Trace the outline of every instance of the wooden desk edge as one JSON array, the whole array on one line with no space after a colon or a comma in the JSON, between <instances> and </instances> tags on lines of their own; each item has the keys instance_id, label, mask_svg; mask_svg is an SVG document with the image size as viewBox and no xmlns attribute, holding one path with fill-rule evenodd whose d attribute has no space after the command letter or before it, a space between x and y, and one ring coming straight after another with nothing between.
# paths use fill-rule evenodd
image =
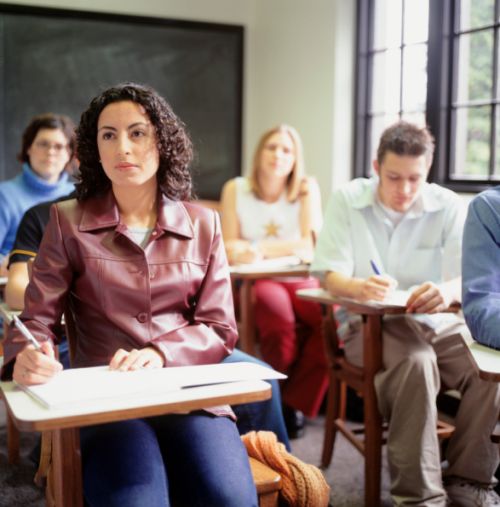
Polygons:
<instances>
[{"instance_id":1,"label":"wooden desk edge","mask_svg":"<svg viewBox=\"0 0 500 507\"><path fill-rule=\"evenodd\" d=\"M473 342L471 345L466 347L468 352L471 356L473 360L480 378L487 381L500 382L500 369L497 371L491 371L480 366L481 362L479 358L475 354L491 354L497 361L499 354L500 356L500 351L483 345L478 342Z\"/></svg>"},{"instance_id":2,"label":"wooden desk edge","mask_svg":"<svg viewBox=\"0 0 500 507\"><path fill-rule=\"evenodd\" d=\"M243 279L249 279L251 280L263 278L290 277L296 276L299 277L309 276L310 274L309 269L306 268L302 269L296 268L298 269L289 268L291 269L286 269L270 271L248 272L230 271L230 275L232 279L242 280Z\"/></svg>"},{"instance_id":3,"label":"wooden desk edge","mask_svg":"<svg viewBox=\"0 0 500 507\"><path fill-rule=\"evenodd\" d=\"M326 305L337 305L345 307L346 309L355 313L370 315L397 314L402 314L406 311L405 307L392 305L382 306L375 306L358 302L348 299L330 295L324 291L319 292L315 294L311 291L311 293L306 292L307 289L297 291L297 297L303 300L314 302Z\"/></svg>"},{"instance_id":4,"label":"wooden desk edge","mask_svg":"<svg viewBox=\"0 0 500 507\"><path fill-rule=\"evenodd\" d=\"M9 404L8 397L0 385L0 392L12 417L17 428L22 431L40 431L71 428L142 417L148 417L172 413L186 413L191 411L223 405L240 404L266 400L271 397L271 385L267 383L261 389L250 392L242 393L221 394L205 399L197 399L158 403L147 406L131 407L107 411L99 411L94 413L80 414L72 416L63 416L45 420L27 420L16 417ZM24 396L30 396L24 392ZM34 399L32 403L37 403Z\"/></svg>"}]
</instances>

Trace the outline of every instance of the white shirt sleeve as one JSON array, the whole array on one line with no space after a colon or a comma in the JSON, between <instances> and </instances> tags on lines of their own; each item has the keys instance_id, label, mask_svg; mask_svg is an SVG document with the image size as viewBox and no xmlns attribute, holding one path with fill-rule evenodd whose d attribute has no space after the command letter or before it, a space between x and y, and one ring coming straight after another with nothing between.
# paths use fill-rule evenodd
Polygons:
<instances>
[{"instance_id":1,"label":"white shirt sleeve","mask_svg":"<svg viewBox=\"0 0 500 507\"><path fill-rule=\"evenodd\" d=\"M442 276L443 281L447 281L461 276L461 265L462 243L463 233L467 206L462 198L456 198L447 208L447 213L443 235Z\"/></svg>"},{"instance_id":2,"label":"white shirt sleeve","mask_svg":"<svg viewBox=\"0 0 500 507\"><path fill-rule=\"evenodd\" d=\"M348 276L352 276L354 271L354 260L350 221L350 207L342 191L335 191L329 200L325 213L325 218L321 232L318 239L311 268L311 272L317 276L321 276L330 271L338 272Z\"/></svg>"}]
</instances>

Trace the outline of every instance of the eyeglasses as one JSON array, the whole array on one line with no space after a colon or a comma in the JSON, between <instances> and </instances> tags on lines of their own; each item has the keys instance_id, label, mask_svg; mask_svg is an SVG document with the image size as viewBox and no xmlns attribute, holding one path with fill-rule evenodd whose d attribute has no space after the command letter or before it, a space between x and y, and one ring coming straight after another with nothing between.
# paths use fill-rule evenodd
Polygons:
<instances>
[{"instance_id":1,"label":"eyeglasses","mask_svg":"<svg viewBox=\"0 0 500 507\"><path fill-rule=\"evenodd\" d=\"M60 153L67 149L68 145L66 144L56 143L52 143L48 141L42 140L41 140L34 143L34 146L41 150L47 150L53 149L58 153Z\"/></svg>"}]
</instances>

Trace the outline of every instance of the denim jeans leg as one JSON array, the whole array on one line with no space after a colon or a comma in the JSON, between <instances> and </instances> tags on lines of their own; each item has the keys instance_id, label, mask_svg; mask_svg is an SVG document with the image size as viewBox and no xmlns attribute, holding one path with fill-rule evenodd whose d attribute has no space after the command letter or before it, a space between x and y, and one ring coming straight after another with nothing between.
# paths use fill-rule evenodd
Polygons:
<instances>
[{"instance_id":1,"label":"denim jeans leg","mask_svg":"<svg viewBox=\"0 0 500 507\"><path fill-rule=\"evenodd\" d=\"M85 427L80 430L83 473L83 486L86 503L91 507L169 507L167 476L157 437L147 420L136 419L121 422Z\"/></svg>"},{"instance_id":2,"label":"denim jeans leg","mask_svg":"<svg viewBox=\"0 0 500 507\"><path fill-rule=\"evenodd\" d=\"M290 446L287 432L283 417L281 402L281 397L279 384L277 380L268 380L272 387L272 397L268 400L258 402L236 405L232 407L238 419L236 425L241 436L249 431L271 431L276 434L278 441L284 444L287 450L290 451ZM238 349L234 349L231 355L224 358L221 363L250 362L269 367L268 364Z\"/></svg>"},{"instance_id":3,"label":"denim jeans leg","mask_svg":"<svg viewBox=\"0 0 500 507\"><path fill-rule=\"evenodd\" d=\"M166 466L170 487L170 498L173 506L206 507L257 507L258 503L256 491L246 451L233 421L226 417L218 417L202 411L182 415L172 415L153 418L152 425L156 431Z\"/></svg>"}]
</instances>

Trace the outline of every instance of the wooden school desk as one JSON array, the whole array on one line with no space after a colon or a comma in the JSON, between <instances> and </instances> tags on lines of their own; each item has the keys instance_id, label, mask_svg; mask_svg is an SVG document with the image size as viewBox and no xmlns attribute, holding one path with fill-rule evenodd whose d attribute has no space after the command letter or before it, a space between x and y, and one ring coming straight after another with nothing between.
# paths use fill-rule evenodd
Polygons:
<instances>
[{"instance_id":1,"label":"wooden school desk","mask_svg":"<svg viewBox=\"0 0 500 507\"><path fill-rule=\"evenodd\" d=\"M364 457L365 481L365 505L369 507L378 507L380 503L380 485L383 433L382 417L379 413L374 383L374 377L382 367L382 328L384 314L403 314L405 310L404 306L362 303L347 298L333 297L325 289L302 289L296 292L298 298L322 304L325 316L324 328L326 349L330 368L330 382L324 440L322 455L322 466L327 467L331 461L336 431L340 431L346 438ZM336 340L328 339L335 325L333 314L333 305L338 305L353 313L361 315L363 322L363 367L356 367L344 359ZM346 425L342 415L341 381L362 393L364 408L364 440L360 440L355 432Z\"/></svg>"},{"instance_id":2,"label":"wooden school desk","mask_svg":"<svg viewBox=\"0 0 500 507\"><path fill-rule=\"evenodd\" d=\"M239 307L240 311L239 330L239 347L245 352L251 355L255 355L256 333L255 329L253 305L253 285L257 279L268 279L286 277L309 277L308 265L302 264L291 266L272 267L266 268L260 263L254 264L246 264L230 267L231 279L233 283L233 288L239 286Z\"/></svg>"},{"instance_id":3,"label":"wooden school desk","mask_svg":"<svg viewBox=\"0 0 500 507\"><path fill-rule=\"evenodd\" d=\"M124 397L96 401L75 406L46 409L12 382L0 382L1 394L15 423L21 431L52 431L52 457L51 473L53 488L53 495L56 507L83 507L83 500L79 435L79 427L142 417L154 416L171 413L182 413L218 405L246 403L268 399L271 395L271 386L264 381L254 380L196 387L141 397Z\"/></svg>"},{"instance_id":4,"label":"wooden school desk","mask_svg":"<svg viewBox=\"0 0 500 507\"><path fill-rule=\"evenodd\" d=\"M358 449L365 458L365 505L374 507L380 505L380 483L382 432L382 419L378 409L374 381L375 374L382 368L382 328L384 315L405 313L406 309L404 303L406 296L396 303L362 303L351 299L331 296L325 289L304 289L297 291L298 298L322 304L326 315L325 336L331 338L324 341L330 365L330 385L322 460L322 466L327 467L331 461L336 429L345 435L348 441ZM363 323L363 366L358 367L347 361L341 351L337 340L332 339L335 334L333 312L333 305L341 306L351 313L361 315ZM364 442L360 441L345 423L342 414L340 382L345 383L362 393L364 405ZM436 431L439 438L449 438L455 427L438 419ZM453 312L459 309L452 306L449 311Z\"/></svg>"}]
</instances>

